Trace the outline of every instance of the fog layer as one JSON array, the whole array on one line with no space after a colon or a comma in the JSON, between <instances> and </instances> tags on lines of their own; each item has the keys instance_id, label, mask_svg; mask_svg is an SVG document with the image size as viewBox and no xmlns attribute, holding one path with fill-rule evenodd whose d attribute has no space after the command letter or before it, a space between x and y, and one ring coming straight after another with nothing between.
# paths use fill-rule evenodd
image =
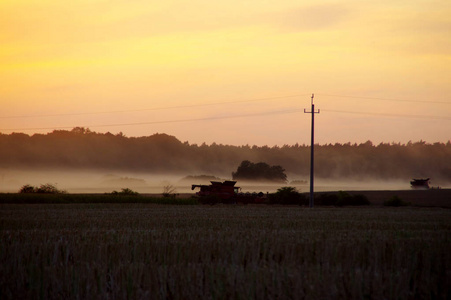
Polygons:
<instances>
[{"instance_id":1,"label":"fog layer","mask_svg":"<svg viewBox=\"0 0 451 300\"><path fill-rule=\"evenodd\" d=\"M230 179L242 161L261 162L282 167L288 176L288 185L294 180L301 190L308 191L306 185L309 178L310 164L310 147L305 145L285 145L281 147L257 146L200 145L183 143L174 137L163 134L156 134L148 137L128 138L120 134L99 134L83 128L75 128L71 131L55 131L46 135L38 134L31 136L25 134L15 133L8 135L0 134L0 191L14 192L25 184L37 185L48 183L57 184L58 188L73 192L109 192L127 187L143 193L160 193L165 185L175 185L179 193L190 192L190 184L201 184L209 182L190 182L180 180L188 175L211 175L221 179ZM337 144L319 145L315 147L315 166L316 190L327 189L383 189L410 188L409 181L413 178L431 178L432 186L448 187L451 180L451 142L430 144L419 142L405 144L385 143L374 145L369 141L363 144ZM278 188L282 184L254 184L239 182L243 190L272 191Z\"/></svg>"},{"instance_id":2,"label":"fog layer","mask_svg":"<svg viewBox=\"0 0 451 300\"><path fill-rule=\"evenodd\" d=\"M119 191L124 188L129 188L140 193L159 194L163 192L164 187L171 185L176 189L175 193L194 193L199 190L191 190L191 184L209 184L209 180L201 180L197 179L189 180L184 180L184 177L176 175L156 175L140 173L141 174L121 173L105 173L93 171L76 171L72 172L62 171L34 171L4 170L0 170L0 192L17 192L23 185L28 184L35 186L48 183L55 185L59 189L64 190L70 193L109 193L115 190ZM401 180L387 181L370 180L364 181L346 180L340 181L317 178L315 181L315 191L360 190L401 190L410 189L409 181L399 181ZM285 186L293 186L302 192L309 192L309 184L297 182L278 183L238 181L236 185L241 188L241 192L274 192L279 188ZM220 180L230 180L230 177L221 177Z\"/></svg>"}]
</instances>

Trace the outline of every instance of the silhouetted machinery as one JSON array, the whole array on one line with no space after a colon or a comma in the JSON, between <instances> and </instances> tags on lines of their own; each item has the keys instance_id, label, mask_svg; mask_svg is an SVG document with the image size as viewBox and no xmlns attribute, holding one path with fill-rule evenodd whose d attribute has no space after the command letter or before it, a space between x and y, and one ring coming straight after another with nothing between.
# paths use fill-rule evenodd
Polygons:
<instances>
[{"instance_id":1,"label":"silhouetted machinery","mask_svg":"<svg viewBox=\"0 0 451 300\"><path fill-rule=\"evenodd\" d=\"M412 188L415 189L428 189L430 188L429 184L430 178L426 178L428 179L414 179L411 181L410 182Z\"/></svg>"},{"instance_id":2,"label":"silhouetted machinery","mask_svg":"<svg viewBox=\"0 0 451 300\"><path fill-rule=\"evenodd\" d=\"M262 203L264 200L264 195L262 192L258 193L240 193L241 188L236 186L235 187L236 181L227 181L221 182L215 181L211 181L211 185L199 185L193 184L191 189L200 188L200 191L195 194L200 198L201 203L211 204L220 203L241 203L245 204L252 203Z\"/></svg>"}]
</instances>

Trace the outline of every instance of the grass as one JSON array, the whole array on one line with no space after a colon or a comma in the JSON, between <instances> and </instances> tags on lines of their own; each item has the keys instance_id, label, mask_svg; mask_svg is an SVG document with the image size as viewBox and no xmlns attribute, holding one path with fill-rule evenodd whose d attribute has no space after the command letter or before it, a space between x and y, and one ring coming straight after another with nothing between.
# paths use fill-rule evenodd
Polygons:
<instances>
[{"instance_id":1,"label":"grass","mask_svg":"<svg viewBox=\"0 0 451 300\"><path fill-rule=\"evenodd\" d=\"M312 210L295 206L176 206L120 203L114 204L91 203L87 204L4 204L0 205L0 299L22 298L29 299L76 298L227 299L360 299L451 298L451 211L442 209L396 208L383 207L375 208L316 208Z\"/></svg>"}]
</instances>

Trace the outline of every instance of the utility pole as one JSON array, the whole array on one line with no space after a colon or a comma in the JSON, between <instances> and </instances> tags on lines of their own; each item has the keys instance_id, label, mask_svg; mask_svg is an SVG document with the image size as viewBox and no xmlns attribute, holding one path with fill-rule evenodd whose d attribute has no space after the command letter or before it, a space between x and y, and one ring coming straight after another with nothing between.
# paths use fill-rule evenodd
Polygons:
<instances>
[{"instance_id":1,"label":"utility pole","mask_svg":"<svg viewBox=\"0 0 451 300\"><path fill-rule=\"evenodd\" d=\"M314 114L316 113L320 113L320 112L319 108L317 112L315 112L314 106L313 102L314 94L312 94L311 99L311 110L312 111L308 112L304 109L304 113L311 113L311 123L312 121L311 128L311 151L310 172L310 192L309 207L313 209L314 203Z\"/></svg>"}]
</instances>

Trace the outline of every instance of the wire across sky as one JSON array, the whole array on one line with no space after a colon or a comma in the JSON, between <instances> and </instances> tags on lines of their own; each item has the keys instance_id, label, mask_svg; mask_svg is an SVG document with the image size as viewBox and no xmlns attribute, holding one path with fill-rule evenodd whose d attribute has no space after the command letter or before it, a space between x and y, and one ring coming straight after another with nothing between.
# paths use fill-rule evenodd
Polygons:
<instances>
[{"instance_id":1,"label":"wire across sky","mask_svg":"<svg viewBox=\"0 0 451 300\"><path fill-rule=\"evenodd\" d=\"M172 106L161 107L145 108L122 110L101 111L93 112L66 113L56 114L23 115L7 116L0 116L0 119L27 118L57 117L68 116L98 115L99 114L115 114L133 112L152 111L199 107L205 107L209 106L233 104L266 101L277 100L290 98L310 96L310 94L297 94L295 95L291 95L272 97L260 98L256 98L244 100L202 103L196 104ZM354 96L323 94L316 94L317 96L338 97L355 99L376 100L398 102L430 103L441 104L451 104L451 102L437 101L432 101L410 100L402 99L384 98L370 97ZM440 119L449 119L449 118L438 116L427 116L413 115L410 117L419 118L423 117L426 118L432 118L436 117ZM353 111L337 111L329 110L329 112L351 113L372 114L372 113ZM393 114L393 116L408 116L406 115L397 115ZM379 115L384 115L388 116L390 114L376 114Z\"/></svg>"},{"instance_id":2,"label":"wire across sky","mask_svg":"<svg viewBox=\"0 0 451 300\"><path fill-rule=\"evenodd\" d=\"M249 113L210 117L198 118L177 119L160 121L138 122L111 123L105 124L95 124L83 125L84 127L95 128L122 126L133 126L157 124L163 124L206 121L225 119L242 118L299 113L304 111L301 109L285 108L287 109L276 110L254 113ZM200 104L161 107L127 110L75 113L39 115L30 115L3 117L0 118L27 118L46 117L69 116L73 116L122 113L133 112L159 110L166 110L182 108L203 107L207 106L231 104L262 101L275 100L305 96L310 96L307 94L293 95L274 97L247 99L249 100L241 100ZM399 114L385 113L380 113L361 111L338 110L328 109L320 109L324 112L348 114L366 115L383 117L398 118L437 119L438 120L451 121L451 117L444 116L426 115ZM403 102L419 102L430 103L451 104L451 103L438 101L423 101L396 99L335 95L317 94L321 96L342 97L376 100ZM53 127L35 127L13 128L2 128L1 131L10 131L19 130L24 131L35 130L70 129L77 126L55 126Z\"/></svg>"}]
</instances>

